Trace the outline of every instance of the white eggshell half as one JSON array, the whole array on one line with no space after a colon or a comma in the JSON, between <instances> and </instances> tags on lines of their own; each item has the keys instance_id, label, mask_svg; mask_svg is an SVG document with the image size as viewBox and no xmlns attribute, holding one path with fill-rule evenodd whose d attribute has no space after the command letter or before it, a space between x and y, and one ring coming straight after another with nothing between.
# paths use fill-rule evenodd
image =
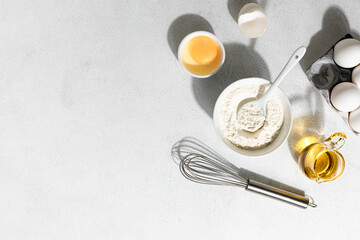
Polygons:
<instances>
[{"instance_id":1,"label":"white eggshell half","mask_svg":"<svg viewBox=\"0 0 360 240\"><path fill-rule=\"evenodd\" d=\"M360 86L360 65L356 66L358 67L355 67L352 73L352 82L356 84L359 88Z\"/></svg>"},{"instance_id":2,"label":"white eggshell half","mask_svg":"<svg viewBox=\"0 0 360 240\"><path fill-rule=\"evenodd\" d=\"M349 124L352 128L354 131L355 129L355 131L360 133L360 108L357 109L349 114Z\"/></svg>"},{"instance_id":3,"label":"white eggshell half","mask_svg":"<svg viewBox=\"0 0 360 240\"><path fill-rule=\"evenodd\" d=\"M360 41L350 38L349 39L345 39L337 43L334 48L334 61L341 67L346 68L350 68L354 67L359 64L360 64Z\"/></svg>"},{"instance_id":4,"label":"white eggshell half","mask_svg":"<svg viewBox=\"0 0 360 240\"><path fill-rule=\"evenodd\" d=\"M335 86L331 92L330 99L333 106L340 111L345 112L350 112L356 109L360 106L360 88L354 84L349 82L344 82Z\"/></svg>"},{"instance_id":5,"label":"white eggshell half","mask_svg":"<svg viewBox=\"0 0 360 240\"><path fill-rule=\"evenodd\" d=\"M238 24L241 32L246 36L250 38L256 38L261 36L265 31L267 27L267 20L266 16L262 7L254 3L249 3L244 6L240 11L238 19Z\"/></svg>"}]
</instances>

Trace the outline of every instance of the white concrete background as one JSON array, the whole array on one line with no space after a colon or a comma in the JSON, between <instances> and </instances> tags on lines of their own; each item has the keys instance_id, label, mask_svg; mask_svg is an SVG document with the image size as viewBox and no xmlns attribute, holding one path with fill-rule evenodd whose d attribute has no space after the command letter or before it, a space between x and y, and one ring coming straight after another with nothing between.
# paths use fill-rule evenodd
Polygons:
<instances>
[{"instance_id":1,"label":"white concrete background","mask_svg":"<svg viewBox=\"0 0 360 240\"><path fill-rule=\"evenodd\" d=\"M269 24L267 32L255 42L251 42L241 34L232 16L245 1L184 1L62 0L25 1L1 0L0 5L0 82L0 240L41 239L298 239L359 239L360 213L360 139L348 130L345 123L326 103L308 82L303 71L313 58L318 57L347 32L360 32L359 1L263 1ZM291 101L295 118L308 119L304 127L313 128L326 135L343 130L348 136L348 141L341 151L346 159L345 173L336 181L319 185L307 179L299 170L286 143L275 152L267 156L250 159L238 155L226 147L215 134L210 116L215 99L224 87L236 79L252 76L274 79L295 49L301 45L309 45L309 52L300 66L296 67L280 86ZM184 136L193 136L205 142L236 165L304 190L315 199L319 208L303 210L246 192L241 189L198 185L183 178L170 156L171 146ZM193 28L212 29L225 45L229 57L223 69L213 78L206 80L193 79L181 70L173 53L177 43L184 33Z\"/></svg>"}]
</instances>

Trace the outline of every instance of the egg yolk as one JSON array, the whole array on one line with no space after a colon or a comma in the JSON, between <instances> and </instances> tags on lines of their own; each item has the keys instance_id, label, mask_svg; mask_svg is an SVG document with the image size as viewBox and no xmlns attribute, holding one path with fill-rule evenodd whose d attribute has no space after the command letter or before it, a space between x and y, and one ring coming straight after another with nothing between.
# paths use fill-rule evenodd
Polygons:
<instances>
[{"instance_id":1,"label":"egg yolk","mask_svg":"<svg viewBox=\"0 0 360 240\"><path fill-rule=\"evenodd\" d=\"M218 46L216 42L212 39L208 37L204 36L199 36L190 40L189 45L189 52L194 61L200 64L208 64L212 62L216 58L218 50Z\"/></svg>"},{"instance_id":2,"label":"egg yolk","mask_svg":"<svg viewBox=\"0 0 360 240\"><path fill-rule=\"evenodd\" d=\"M215 71L221 64L222 60L222 56L223 56L221 47L217 41L207 36L196 36L188 41L183 47L181 51L180 56L182 62L186 69L191 72L198 75L206 75L210 74Z\"/></svg>"}]
</instances>

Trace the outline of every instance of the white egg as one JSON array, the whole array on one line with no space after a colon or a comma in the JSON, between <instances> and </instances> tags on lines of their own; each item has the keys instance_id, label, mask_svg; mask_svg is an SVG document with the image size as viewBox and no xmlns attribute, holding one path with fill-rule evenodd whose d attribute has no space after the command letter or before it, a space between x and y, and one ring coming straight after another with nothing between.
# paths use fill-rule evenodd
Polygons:
<instances>
[{"instance_id":1,"label":"white egg","mask_svg":"<svg viewBox=\"0 0 360 240\"><path fill-rule=\"evenodd\" d=\"M354 67L359 64L360 64L360 41L359 41L355 39L349 38L341 41L336 44L334 48L334 61L341 67L346 68L350 68Z\"/></svg>"},{"instance_id":2,"label":"white egg","mask_svg":"<svg viewBox=\"0 0 360 240\"><path fill-rule=\"evenodd\" d=\"M360 108L357 109L349 114L349 124L352 128L354 131L355 129L355 131L360 133Z\"/></svg>"},{"instance_id":3,"label":"white egg","mask_svg":"<svg viewBox=\"0 0 360 240\"><path fill-rule=\"evenodd\" d=\"M246 36L250 38L256 38L261 36L265 31L267 27L267 20L266 16L262 7L257 4L253 3L249 3L244 6L240 11L238 19L238 24L241 32Z\"/></svg>"},{"instance_id":4,"label":"white egg","mask_svg":"<svg viewBox=\"0 0 360 240\"><path fill-rule=\"evenodd\" d=\"M352 73L352 82L356 84L359 88L360 86L360 65L356 67L355 67Z\"/></svg>"},{"instance_id":5,"label":"white egg","mask_svg":"<svg viewBox=\"0 0 360 240\"><path fill-rule=\"evenodd\" d=\"M360 106L360 88L355 85L355 84L348 82L344 82L335 86L331 92L331 94L330 99L333 106L340 111L345 112L350 112L356 109Z\"/></svg>"}]
</instances>

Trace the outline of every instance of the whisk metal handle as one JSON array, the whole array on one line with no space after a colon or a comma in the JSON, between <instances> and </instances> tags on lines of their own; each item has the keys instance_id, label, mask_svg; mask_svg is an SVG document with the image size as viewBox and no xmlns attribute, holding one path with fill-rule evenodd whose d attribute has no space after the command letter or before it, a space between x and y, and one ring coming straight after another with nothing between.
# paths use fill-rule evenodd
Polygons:
<instances>
[{"instance_id":1,"label":"whisk metal handle","mask_svg":"<svg viewBox=\"0 0 360 240\"><path fill-rule=\"evenodd\" d=\"M313 203L311 197L303 196L299 195L271 186L261 183L251 179L249 179L248 182L246 189L248 191L254 192L260 194L279 200L302 208L306 208L309 206L314 207L318 206L317 205Z\"/></svg>"}]
</instances>

